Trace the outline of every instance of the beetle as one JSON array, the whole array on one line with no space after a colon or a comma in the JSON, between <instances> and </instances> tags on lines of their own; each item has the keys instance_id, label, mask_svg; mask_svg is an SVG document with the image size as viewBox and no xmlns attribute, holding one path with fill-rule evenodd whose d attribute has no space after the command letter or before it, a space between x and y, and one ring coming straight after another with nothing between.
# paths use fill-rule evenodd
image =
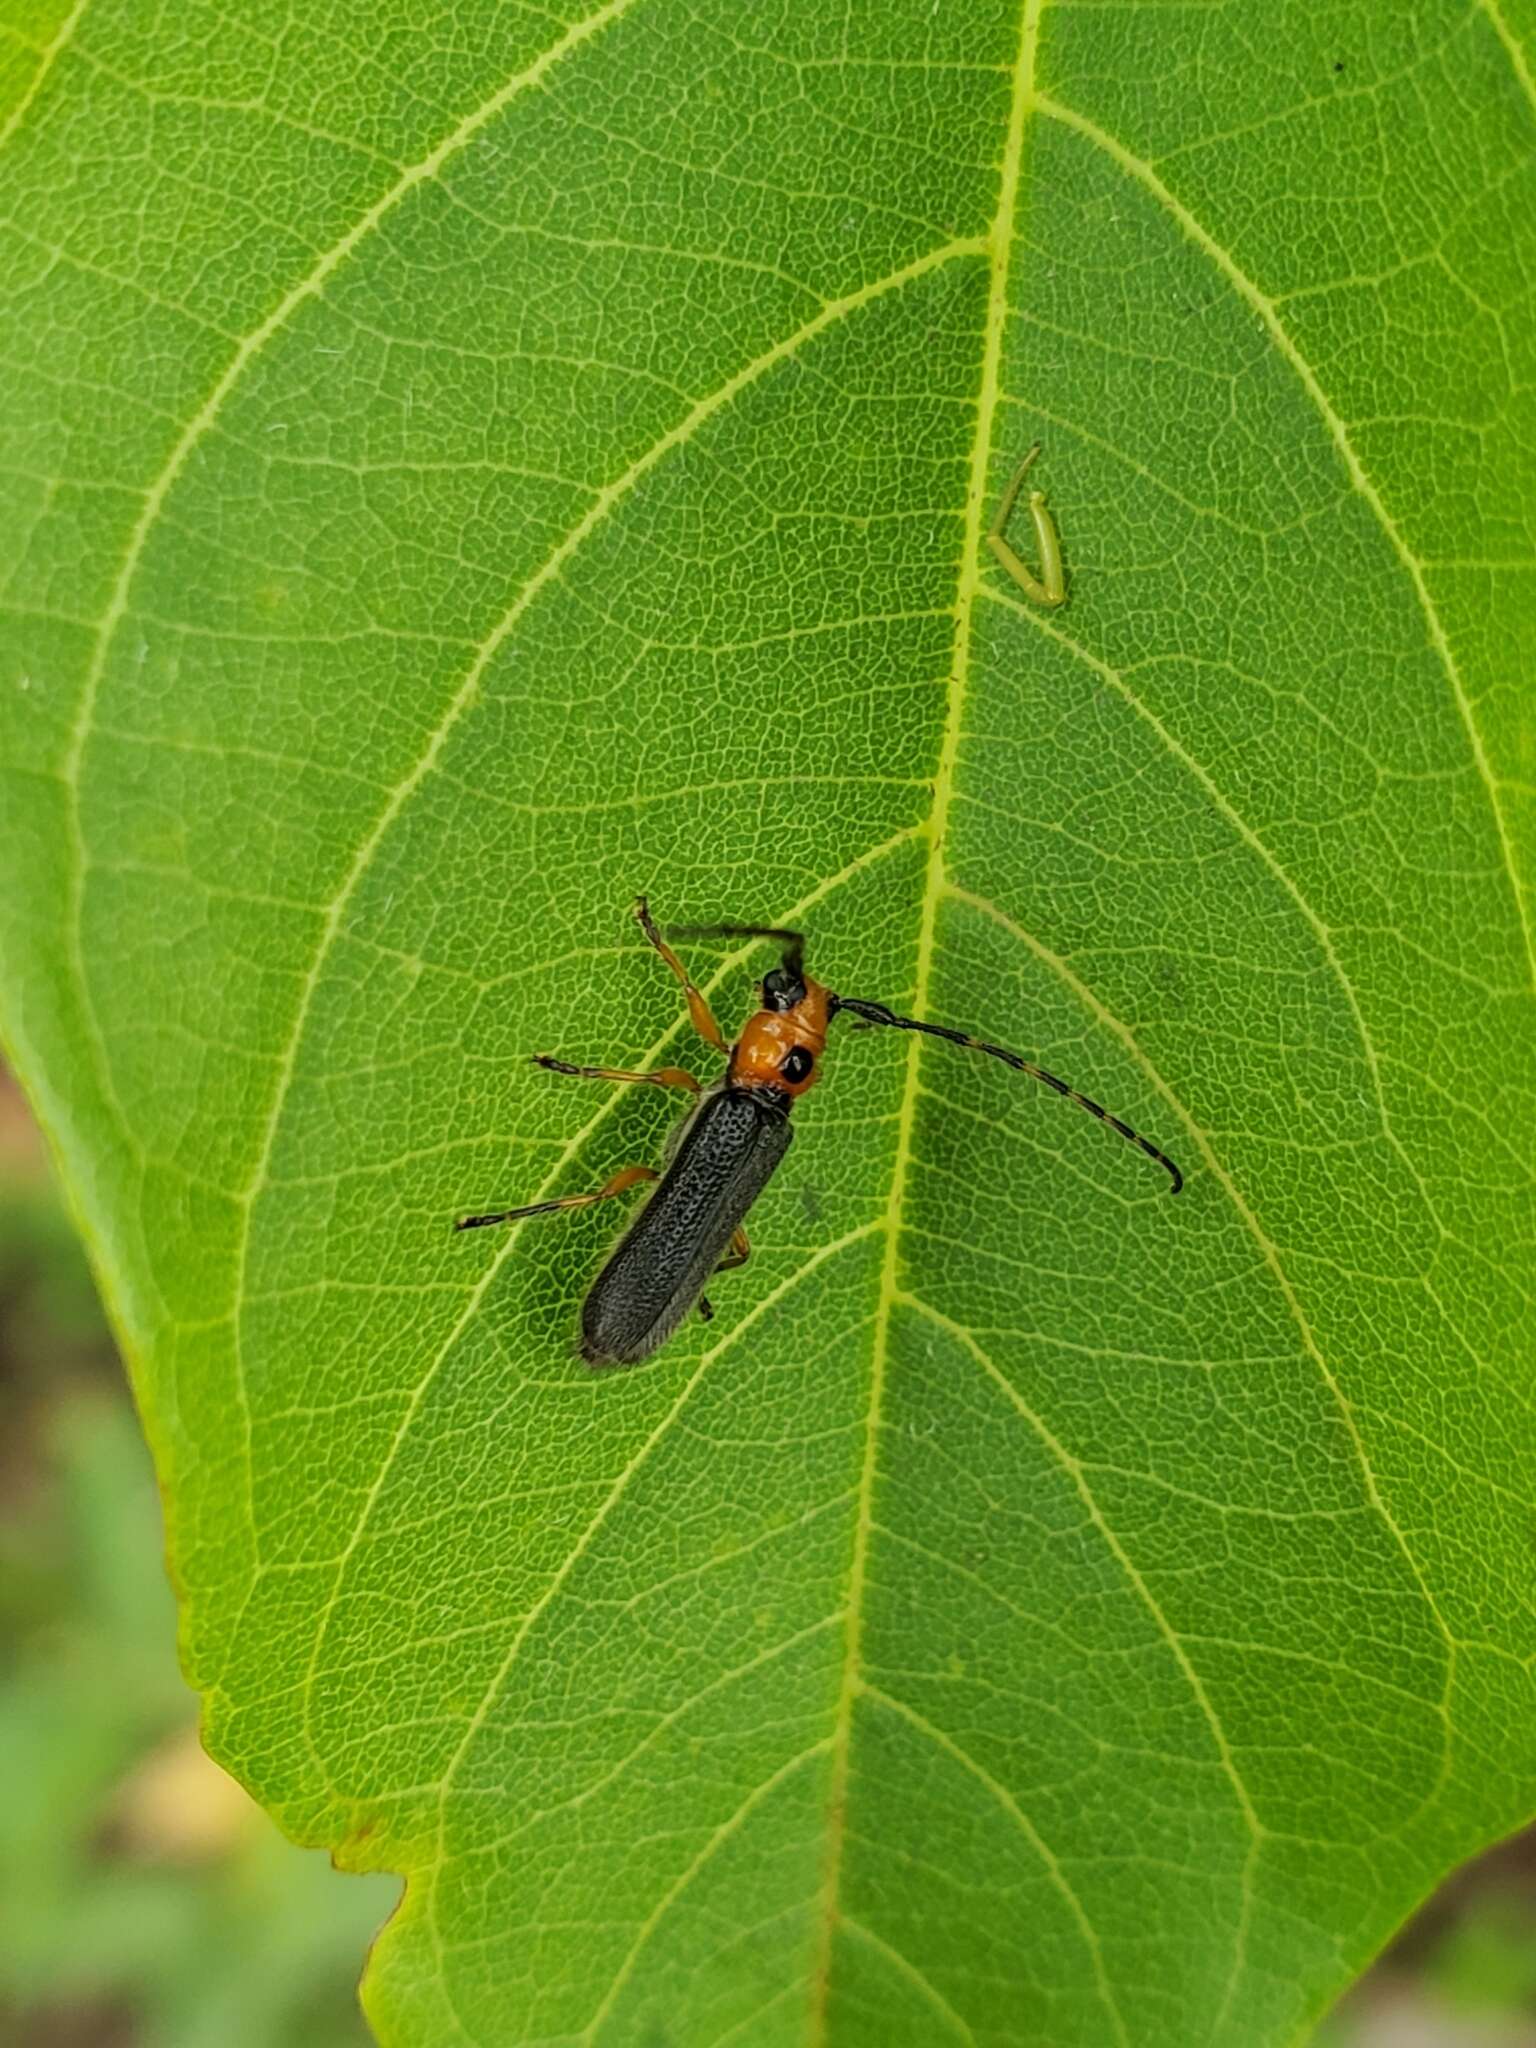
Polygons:
<instances>
[{"instance_id":1,"label":"beetle","mask_svg":"<svg viewBox=\"0 0 1536 2048\"><path fill-rule=\"evenodd\" d=\"M618 1242L585 1298L581 1315L581 1356L595 1368L636 1364L660 1347L695 1306L706 1320L714 1313L703 1291L713 1273L744 1264L750 1251L743 1220L790 1148L792 1108L817 1081L831 1019L842 1012L867 1024L920 1033L995 1057L1090 1112L1164 1169L1176 1194L1184 1182L1172 1159L1137 1131L1053 1074L1015 1053L954 1029L901 1016L877 1001L839 996L805 974L803 934L781 928L734 925L659 929L643 896L634 909L645 937L681 984L694 1028L706 1042L729 1057L725 1078L707 1087L681 1068L665 1067L644 1073L576 1065L543 1053L533 1063L558 1075L673 1088L693 1094L696 1104L676 1133L662 1170L640 1165L624 1168L596 1190L455 1220L458 1231L595 1205L647 1182L659 1183ZM781 961L760 983L761 1005L731 1046L668 938L772 939L782 947Z\"/></svg>"}]
</instances>

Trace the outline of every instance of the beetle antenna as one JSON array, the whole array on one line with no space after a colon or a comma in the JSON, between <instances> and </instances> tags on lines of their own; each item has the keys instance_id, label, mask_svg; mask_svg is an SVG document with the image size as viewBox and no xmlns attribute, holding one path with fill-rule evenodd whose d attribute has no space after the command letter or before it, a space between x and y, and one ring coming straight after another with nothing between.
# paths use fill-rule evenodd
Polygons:
<instances>
[{"instance_id":1,"label":"beetle antenna","mask_svg":"<svg viewBox=\"0 0 1536 2048\"><path fill-rule=\"evenodd\" d=\"M832 1013L843 1011L874 1025L887 1026L934 1037L996 1058L1089 1112L1163 1168L1170 1177L1172 1193L1177 1194L1183 1187L1183 1175L1171 1158L1135 1129L1049 1071L1011 1051L950 1028L899 1016L880 1003L831 995L829 1006Z\"/></svg>"},{"instance_id":2,"label":"beetle antenna","mask_svg":"<svg viewBox=\"0 0 1536 2048\"><path fill-rule=\"evenodd\" d=\"M672 926L666 928L665 937L681 939L733 938L758 938L776 941L784 947L783 965L798 980L803 979L804 934L781 928L726 924L704 926Z\"/></svg>"}]
</instances>

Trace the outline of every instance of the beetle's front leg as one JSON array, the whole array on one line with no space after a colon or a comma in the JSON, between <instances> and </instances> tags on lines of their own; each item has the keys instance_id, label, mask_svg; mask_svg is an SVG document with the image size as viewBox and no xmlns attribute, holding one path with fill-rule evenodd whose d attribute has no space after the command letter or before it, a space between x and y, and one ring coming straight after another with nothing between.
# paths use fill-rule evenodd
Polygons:
<instances>
[{"instance_id":1,"label":"beetle's front leg","mask_svg":"<svg viewBox=\"0 0 1536 2048\"><path fill-rule=\"evenodd\" d=\"M694 1028L707 1044L728 1054L730 1047L702 992L696 987L679 957L663 937L650 912L647 899L642 896L636 900L635 913L647 940L681 984Z\"/></svg>"}]
</instances>

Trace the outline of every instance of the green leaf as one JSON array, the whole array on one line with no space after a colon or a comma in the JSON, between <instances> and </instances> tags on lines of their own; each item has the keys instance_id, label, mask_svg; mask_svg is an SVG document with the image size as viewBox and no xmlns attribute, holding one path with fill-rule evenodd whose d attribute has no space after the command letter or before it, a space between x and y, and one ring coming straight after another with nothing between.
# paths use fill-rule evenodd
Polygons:
<instances>
[{"instance_id":1,"label":"green leaf","mask_svg":"<svg viewBox=\"0 0 1536 2048\"><path fill-rule=\"evenodd\" d=\"M1275 2043L1293 2039L1447 1868L1536 1806L1531 1576L1532 576L1535 118L1524 6L1189 7L614 0L581 20L480 0L158 8L54 0L6 31L3 123L4 1031L59 1154L129 1356L169 1499L187 1656L216 1750L299 1836L411 1878L368 1980L374 2025L388 2043ZM802 920L828 983L1016 1044L1164 1143L1189 1176L1174 1202L1149 1162L1017 1075L944 1046L844 1029L718 1311L635 1372L595 1378L572 1357L575 1306L615 1226L609 1211L455 1238L453 1212L588 1187L663 1147L668 1100L539 1074L530 1051L629 1067L693 1057L674 988L628 919L641 888L669 919ZM1063 611L1031 606L981 545L1007 472L1036 437L1069 575ZM767 956L715 946L696 965L733 1026Z\"/></svg>"}]
</instances>

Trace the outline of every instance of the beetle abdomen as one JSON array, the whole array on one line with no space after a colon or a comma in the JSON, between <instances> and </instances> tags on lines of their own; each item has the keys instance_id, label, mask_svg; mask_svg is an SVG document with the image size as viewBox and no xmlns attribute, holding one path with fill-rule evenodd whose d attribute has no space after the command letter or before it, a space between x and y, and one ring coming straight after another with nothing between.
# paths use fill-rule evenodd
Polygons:
<instances>
[{"instance_id":1,"label":"beetle abdomen","mask_svg":"<svg viewBox=\"0 0 1536 2048\"><path fill-rule=\"evenodd\" d=\"M582 1310L582 1356L594 1366L636 1363L658 1348L698 1300L743 1218L787 1151L792 1137L785 1099L766 1090L729 1088L704 1098L691 1117L664 1174L590 1289Z\"/></svg>"}]
</instances>

